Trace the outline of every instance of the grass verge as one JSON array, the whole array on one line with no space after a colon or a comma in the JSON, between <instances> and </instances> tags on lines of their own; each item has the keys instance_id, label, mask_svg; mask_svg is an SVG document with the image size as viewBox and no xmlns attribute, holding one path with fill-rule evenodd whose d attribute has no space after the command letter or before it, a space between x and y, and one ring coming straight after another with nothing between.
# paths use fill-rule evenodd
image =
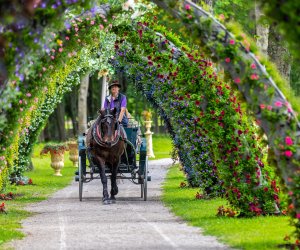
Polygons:
<instances>
[{"instance_id":1,"label":"grass verge","mask_svg":"<svg viewBox=\"0 0 300 250\"><path fill-rule=\"evenodd\" d=\"M247 250L270 250L277 249L278 245L288 243L283 240L285 236L290 234L294 229L289 224L289 217L278 217L272 216L249 218L239 218L217 217L216 215L218 206L226 205L226 200L221 198L209 200L199 200L195 199L195 195L198 189L188 188L180 188L179 184L185 180L183 174L179 169L178 165L174 165L169 171L165 182L163 186L163 195L162 200L171 210L171 211L185 220L192 226L201 227L206 235L214 235L222 242L232 247Z\"/></svg>"}]
</instances>

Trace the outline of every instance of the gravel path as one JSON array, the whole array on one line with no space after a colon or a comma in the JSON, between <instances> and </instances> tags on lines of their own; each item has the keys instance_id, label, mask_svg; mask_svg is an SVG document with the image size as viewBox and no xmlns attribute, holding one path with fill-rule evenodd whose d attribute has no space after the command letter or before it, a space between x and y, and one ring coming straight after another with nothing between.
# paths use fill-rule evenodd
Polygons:
<instances>
[{"instance_id":1,"label":"gravel path","mask_svg":"<svg viewBox=\"0 0 300 250\"><path fill-rule=\"evenodd\" d=\"M190 249L229 249L218 241L212 236L203 236L198 228L189 226L180 219L171 214L167 208L160 202L161 184L171 163L169 159L149 161L149 170L153 180L148 183L148 201L140 200L140 186L135 185L128 181L122 181L118 184L119 190L116 204L102 205L102 186L99 179L84 185L83 202L78 201L78 183L73 183L69 186L57 192L50 199L28 206L29 210L37 214L23 221L23 230L28 236L22 240L14 241L7 246L17 249L35 250L60 249L119 249Z\"/></svg>"}]
</instances>

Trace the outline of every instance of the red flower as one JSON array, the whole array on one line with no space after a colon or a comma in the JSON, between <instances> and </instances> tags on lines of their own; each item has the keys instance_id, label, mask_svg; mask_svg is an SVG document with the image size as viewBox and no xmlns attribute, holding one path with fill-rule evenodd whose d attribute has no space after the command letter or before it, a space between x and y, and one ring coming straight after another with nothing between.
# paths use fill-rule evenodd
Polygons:
<instances>
[{"instance_id":1,"label":"red flower","mask_svg":"<svg viewBox=\"0 0 300 250\"><path fill-rule=\"evenodd\" d=\"M241 82L240 78L237 78L233 81L237 84L241 83Z\"/></svg>"},{"instance_id":2,"label":"red flower","mask_svg":"<svg viewBox=\"0 0 300 250\"><path fill-rule=\"evenodd\" d=\"M228 63L230 63L231 59L229 58L225 58L225 62Z\"/></svg>"},{"instance_id":3,"label":"red flower","mask_svg":"<svg viewBox=\"0 0 300 250\"><path fill-rule=\"evenodd\" d=\"M196 106L199 107L201 103L199 102L201 101L196 100L195 103Z\"/></svg>"},{"instance_id":4,"label":"red flower","mask_svg":"<svg viewBox=\"0 0 300 250\"><path fill-rule=\"evenodd\" d=\"M292 157L293 154L292 151L288 150L287 149L284 153L287 158L288 156L288 158Z\"/></svg>"},{"instance_id":5,"label":"red flower","mask_svg":"<svg viewBox=\"0 0 300 250\"><path fill-rule=\"evenodd\" d=\"M0 213L6 213L5 208L5 203L2 203L0 206Z\"/></svg>"},{"instance_id":6,"label":"red flower","mask_svg":"<svg viewBox=\"0 0 300 250\"><path fill-rule=\"evenodd\" d=\"M198 192L197 192L195 196L196 199L203 199L205 197L203 195Z\"/></svg>"},{"instance_id":7,"label":"red flower","mask_svg":"<svg viewBox=\"0 0 300 250\"><path fill-rule=\"evenodd\" d=\"M143 30L138 30L139 36L141 40L142 38Z\"/></svg>"},{"instance_id":8,"label":"red flower","mask_svg":"<svg viewBox=\"0 0 300 250\"><path fill-rule=\"evenodd\" d=\"M287 136L285 139L286 144L289 146L293 145L293 141L291 137Z\"/></svg>"}]
</instances>

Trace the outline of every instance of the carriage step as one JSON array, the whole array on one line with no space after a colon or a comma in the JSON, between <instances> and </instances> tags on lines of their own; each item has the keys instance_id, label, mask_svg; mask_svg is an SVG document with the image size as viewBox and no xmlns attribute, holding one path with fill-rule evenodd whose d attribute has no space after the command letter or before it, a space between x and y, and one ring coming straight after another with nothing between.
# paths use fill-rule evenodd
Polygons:
<instances>
[{"instance_id":1,"label":"carriage step","mask_svg":"<svg viewBox=\"0 0 300 250\"><path fill-rule=\"evenodd\" d=\"M75 182L79 182L79 175L76 175L75 178Z\"/></svg>"},{"instance_id":2,"label":"carriage step","mask_svg":"<svg viewBox=\"0 0 300 250\"><path fill-rule=\"evenodd\" d=\"M147 176L147 181L151 181L151 176Z\"/></svg>"}]
</instances>

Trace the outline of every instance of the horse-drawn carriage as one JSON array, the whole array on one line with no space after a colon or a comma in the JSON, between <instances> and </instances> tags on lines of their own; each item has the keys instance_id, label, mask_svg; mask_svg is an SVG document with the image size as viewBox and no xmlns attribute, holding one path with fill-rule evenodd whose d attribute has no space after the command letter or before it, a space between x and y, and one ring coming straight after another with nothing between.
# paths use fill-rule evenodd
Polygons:
<instances>
[{"instance_id":1,"label":"horse-drawn carriage","mask_svg":"<svg viewBox=\"0 0 300 250\"><path fill-rule=\"evenodd\" d=\"M95 179L101 179L103 185L103 179L110 178L112 182L118 179L126 179L135 184L140 185L141 191L141 196L146 202L147 198L147 182L151 180L151 176L148 175L148 164L147 147L145 138L140 138L138 134L139 126L134 124L124 129L127 135L127 138L119 139L124 141L124 152L121 156L117 169L116 176L112 179L113 173L112 167L105 164L105 177L101 172L101 164L97 164L92 160L93 156L90 155L89 148L86 141L86 135L79 136L78 140L79 146L79 157L78 170L76 173L75 179L79 184L79 200L82 201L83 185ZM113 191L113 185L111 191L117 195L118 191ZM112 194L113 199L114 201L114 194Z\"/></svg>"}]
</instances>

